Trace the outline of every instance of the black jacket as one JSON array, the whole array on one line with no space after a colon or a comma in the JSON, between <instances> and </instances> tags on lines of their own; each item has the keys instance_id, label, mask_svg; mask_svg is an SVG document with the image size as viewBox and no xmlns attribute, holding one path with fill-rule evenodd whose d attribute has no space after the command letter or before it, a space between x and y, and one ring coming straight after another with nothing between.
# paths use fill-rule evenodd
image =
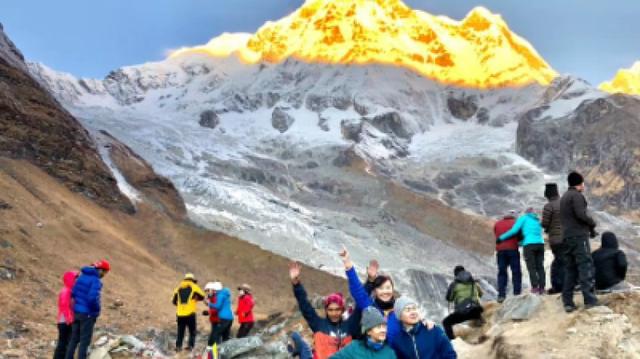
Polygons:
<instances>
[{"instance_id":1,"label":"black jacket","mask_svg":"<svg viewBox=\"0 0 640 359\"><path fill-rule=\"evenodd\" d=\"M602 247L591 254L594 262L595 272L596 289L607 289L617 284L625 279L627 270L627 260L623 251L618 248L618 242L614 233L606 232L602 236Z\"/></svg>"},{"instance_id":2,"label":"black jacket","mask_svg":"<svg viewBox=\"0 0 640 359\"><path fill-rule=\"evenodd\" d=\"M550 245L554 245L561 244L563 239L563 234L561 221L560 208L560 197L554 197L544 206L542 220L541 224L544 229L545 233L547 233L549 237L549 241Z\"/></svg>"},{"instance_id":3,"label":"black jacket","mask_svg":"<svg viewBox=\"0 0 640 359\"><path fill-rule=\"evenodd\" d=\"M582 193L573 187L570 187L563 195L560 201L560 208L561 224L563 232L563 238L566 238L578 236L588 236L595 231L596 224L592 217L587 212L587 202Z\"/></svg>"}]
</instances>

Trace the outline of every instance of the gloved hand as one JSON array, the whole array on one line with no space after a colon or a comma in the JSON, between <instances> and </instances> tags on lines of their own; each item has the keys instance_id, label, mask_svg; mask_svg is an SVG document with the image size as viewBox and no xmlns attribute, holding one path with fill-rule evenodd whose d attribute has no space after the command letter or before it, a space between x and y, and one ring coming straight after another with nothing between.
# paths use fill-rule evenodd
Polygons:
<instances>
[{"instance_id":1,"label":"gloved hand","mask_svg":"<svg viewBox=\"0 0 640 359\"><path fill-rule=\"evenodd\" d=\"M204 310L202 313L203 316L209 316L209 312L208 310Z\"/></svg>"}]
</instances>

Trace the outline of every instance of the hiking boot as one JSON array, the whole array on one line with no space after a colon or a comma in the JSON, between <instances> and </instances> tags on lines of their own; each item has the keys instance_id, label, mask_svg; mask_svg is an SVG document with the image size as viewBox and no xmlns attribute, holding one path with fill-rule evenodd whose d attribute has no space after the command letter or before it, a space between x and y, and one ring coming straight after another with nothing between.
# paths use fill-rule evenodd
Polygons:
<instances>
[{"instance_id":1,"label":"hiking boot","mask_svg":"<svg viewBox=\"0 0 640 359\"><path fill-rule=\"evenodd\" d=\"M497 298L497 302L499 303L503 303L505 301L505 297L501 297L501 296Z\"/></svg>"},{"instance_id":2,"label":"hiking boot","mask_svg":"<svg viewBox=\"0 0 640 359\"><path fill-rule=\"evenodd\" d=\"M562 292L563 291L552 288L549 288L551 289L547 290L547 294L549 295L558 294Z\"/></svg>"},{"instance_id":3,"label":"hiking boot","mask_svg":"<svg viewBox=\"0 0 640 359\"><path fill-rule=\"evenodd\" d=\"M539 287L538 289L538 293L539 295L543 295L545 294L545 290L544 287Z\"/></svg>"},{"instance_id":4,"label":"hiking boot","mask_svg":"<svg viewBox=\"0 0 640 359\"><path fill-rule=\"evenodd\" d=\"M570 313L576 310L578 308L574 305L566 305L565 304L564 309L566 313Z\"/></svg>"},{"instance_id":5,"label":"hiking boot","mask_svg":"<svg viewBox=\"0 0 640 359\"><path fill-rule=\"evenodd\" d=\"M593 303L585 304L584 309L585 307L585 311L586 310L599 306L600 306L602 305L598 302Z\"/></svg>"},{"instance_id":6,"label":"hiking boot","mask_svg":"<svg viewBox=\"0 0 640 359\"><path fill-rule=\"evenodd\" d=\"M539 294L539 289L537 288L531 288L530 291L531 294L537 294L535 295Z\"/></svg>"}]
</instances>

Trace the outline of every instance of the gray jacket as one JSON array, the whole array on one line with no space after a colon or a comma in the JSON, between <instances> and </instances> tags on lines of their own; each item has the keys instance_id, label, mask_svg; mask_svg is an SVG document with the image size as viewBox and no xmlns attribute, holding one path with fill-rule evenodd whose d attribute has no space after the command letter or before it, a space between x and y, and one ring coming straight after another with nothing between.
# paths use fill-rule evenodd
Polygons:
<instances>
[{"instance_id":1,"label":"gray jacket","mask_svg":"<svg viewBox=\"0 0 640 359\"><path fill-rule=\"evenodd\" d=\"M596 224L592 217L587 212L587 202L583 194L573 187L570 187L563 195L560 201L560 206L561 224L563 231L563 238L566 238L580 236L588 236L595 231Z\"/></svg>"}]
</instances>

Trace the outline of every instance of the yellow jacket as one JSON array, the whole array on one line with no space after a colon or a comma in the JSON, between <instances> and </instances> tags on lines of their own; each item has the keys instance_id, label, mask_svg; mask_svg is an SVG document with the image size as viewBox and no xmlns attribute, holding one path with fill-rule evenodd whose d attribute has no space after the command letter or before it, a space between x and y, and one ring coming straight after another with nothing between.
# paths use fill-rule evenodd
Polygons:
<instances>
[{"instance_id":1,"label":"yellow jacket","mask_svg":"<svg viewBox=\"0 0 640 359\"><path fill-rule=\"evenodd\" d=\"M205 294L197 284L189 280L183 280L180 285L175 289L172 300L173 304L177 306L176 314L180 317L190 316L196 313L197 308L196 305L197 301L204 300Z\"/></svg>"}]
</instances>

